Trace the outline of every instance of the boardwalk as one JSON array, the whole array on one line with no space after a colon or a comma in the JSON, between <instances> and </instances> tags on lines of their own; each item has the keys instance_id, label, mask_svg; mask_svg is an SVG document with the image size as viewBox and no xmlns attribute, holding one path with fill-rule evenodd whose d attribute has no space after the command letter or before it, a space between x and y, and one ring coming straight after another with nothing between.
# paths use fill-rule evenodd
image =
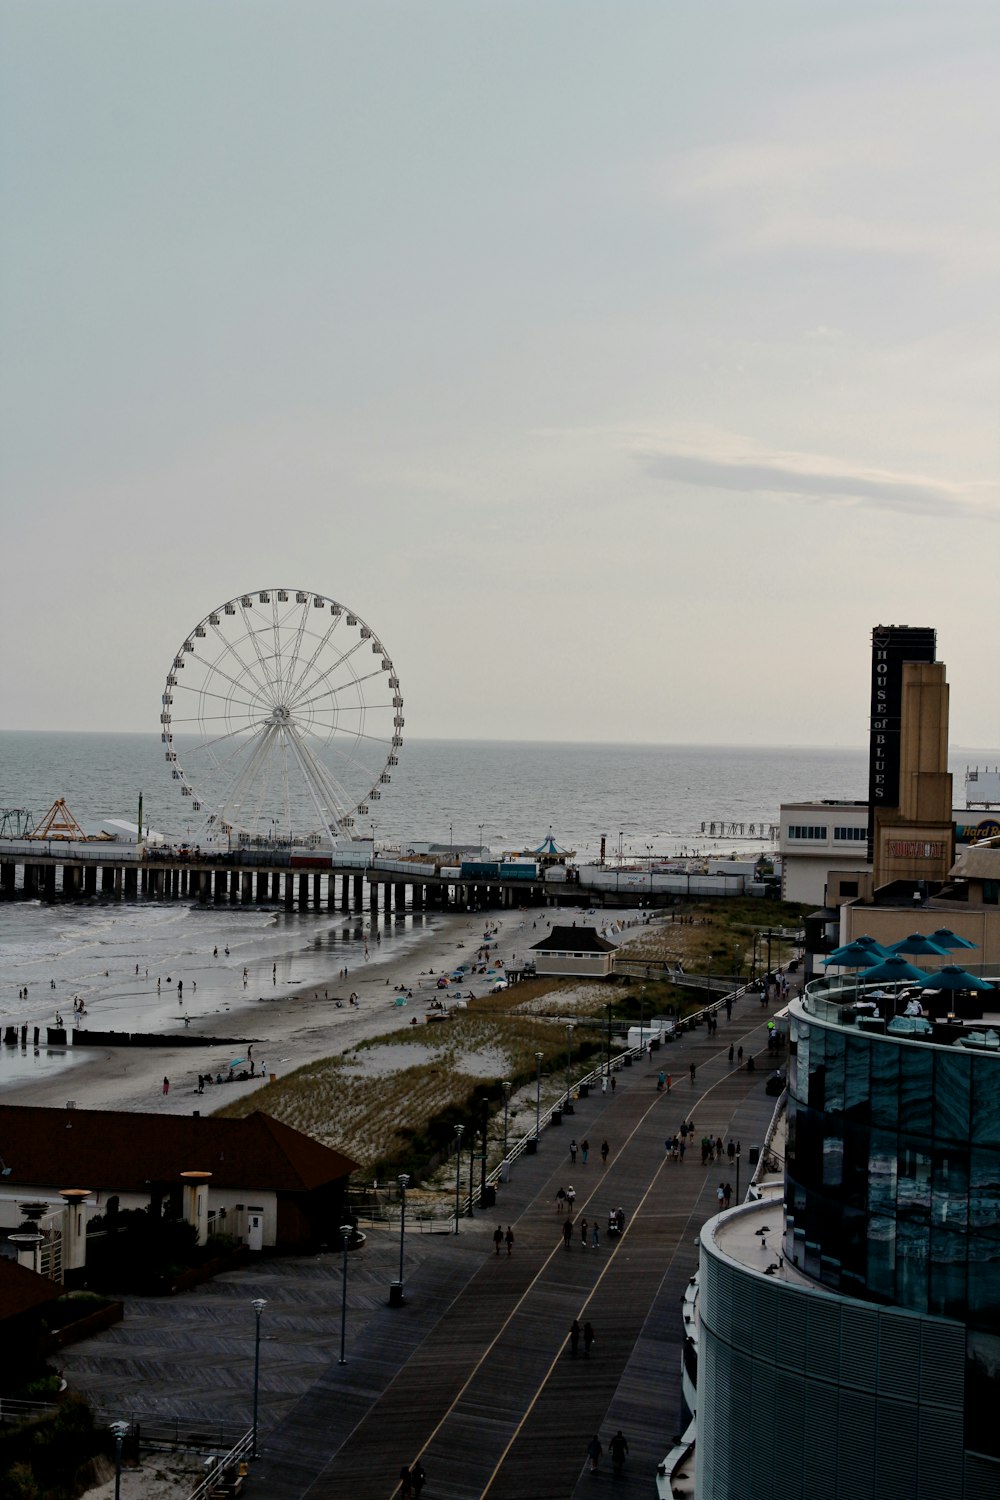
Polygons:
<instances>
[{"instance_id":1,"label":"boardwalk","mask_svg":"<svg viewBox=\"0 0 1000 1500\"><path fill-rule=\"evenodd\" d=\"M617 1093L580 1102L575 1117L545 1133L537 1157L519 1159L495 1209L462 1221L458 1236L407 1234L406 1306L387 1308L388 1285L398 1271L398 1237L377 1232L349 1268L347 1364L339 1365L340 1274L338 1256L268 1263L225 1277L184 1300L134 1305L123 1327L66 1353L65 1372L109 1409L129 1392L136 1407L232 1418L248 1411L252 1345L251 1296L268 1297L261 1357L261 1460L253 1467L253 1489L275 1500L390 1499L402 1465L420 1458L428 1473L427 1500L552 1500L591 1490L584 1449L593 1432L606 1444L618 1426L627 1435L631 1454L616 1493L650 1495L654 1471L677 1430L680 1410L681 1295L697 1263L696 1234L716 1209L715 1190L732 1166L702 1167L697 1149L680 1165L667 1161L663 1143L686 1116L694 1119L696 1135L737 1135L747 1148L760 1143L774 1103L764 1094L765 1067L753 1074L729 1069L729 1042L762 1049L767 1015L746 999L713 1039L698 1031L658 1055L676 1076L671 1093L656 1093L656 1068L645 1064L620 1073ZM582 1249L578 1231L565 1250L554 1194L571 1180L577 1190L576 1216L600 1224L601 1247ZM573 1318L591 1321L598 1337L590 1358L570 1358L566 1336ZM515 1229L514 1254L494 1256L491 1235L498 1221ZM571 1132L592 1142L589 1164L570 1167L567 1150ZM606 1239L607 1212L621 1204L628 1217L622 1238ZM598 1148L605 1135L613 1150L604 1168Z\"/></svg>"}]
</instances>

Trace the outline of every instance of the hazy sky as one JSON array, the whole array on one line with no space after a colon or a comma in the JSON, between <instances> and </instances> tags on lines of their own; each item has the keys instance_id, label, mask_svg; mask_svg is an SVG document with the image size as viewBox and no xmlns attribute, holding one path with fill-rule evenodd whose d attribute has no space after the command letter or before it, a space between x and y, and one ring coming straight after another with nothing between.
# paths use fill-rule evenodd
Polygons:
<instances>
[{"instance_id":1,"label":"hazy sky","mask_svg":"<svg viewBox=\"0 0 1000 1500\"><path fill-rule=\"evenodd\" d=\"M733 0L531 0L527 3L301 0L3 0L0 4L0 335L4 577L0 725L11 728L156 729L164 677L183 636L211 609L244 590L283 586L321 591L367 618L394 657L406 703L406 734L457 737L821 744L862 742L867 732L869 628L880 621L935 626L950 679L954 743L1000 745L997 657L1000 542L997 429L1000 231L1000 10L994 0Z\"/></svg>"}]
</instances>

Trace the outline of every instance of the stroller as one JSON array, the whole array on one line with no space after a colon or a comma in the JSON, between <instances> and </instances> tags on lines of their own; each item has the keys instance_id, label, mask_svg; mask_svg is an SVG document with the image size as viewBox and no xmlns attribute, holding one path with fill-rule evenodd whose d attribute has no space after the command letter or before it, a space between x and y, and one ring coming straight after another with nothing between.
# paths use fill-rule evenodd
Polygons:
<instances>
[{"instance_id":1,"label":"stroller","mask_svg":"<svg viewBox=\"0 0 1000 1500\"><path fill-rule=\"evenodd\" d=\"M607 1233L609 1238L619 1237L624 1230L625 1220L625 1216L624 1211L620 1206L617 1209L610 1211L608 1216Z\"/></svg>"}]
</instances>

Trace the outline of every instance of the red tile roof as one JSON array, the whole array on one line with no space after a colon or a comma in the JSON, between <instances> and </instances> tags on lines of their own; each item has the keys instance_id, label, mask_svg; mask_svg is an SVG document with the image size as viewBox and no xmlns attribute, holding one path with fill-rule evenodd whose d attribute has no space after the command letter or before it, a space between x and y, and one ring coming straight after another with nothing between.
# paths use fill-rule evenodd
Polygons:
<instances>
[{"instance_id":1,"label":"red tile roof","mask_svg":"<svg viewBox=\"0 0 1000 1500\"><path fill-rule=\"evenodd\" d=\"M151 1182L173 1182L188 1170L210 1171L213 1187L294 1192L310 1191L343 1179L359 1167L355 1161L259 1111L241 1119L0 1105L0 1148L11 1175L3 1179L3 1187L88 1187L95 1191L144 1191Z\"/></svg>"}]
</instances>

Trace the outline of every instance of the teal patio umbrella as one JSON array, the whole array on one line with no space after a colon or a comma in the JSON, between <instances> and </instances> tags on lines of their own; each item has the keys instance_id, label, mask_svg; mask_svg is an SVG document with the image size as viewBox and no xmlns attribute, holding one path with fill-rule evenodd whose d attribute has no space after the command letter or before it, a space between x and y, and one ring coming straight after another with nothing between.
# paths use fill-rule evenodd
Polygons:
<instances>
[{"instance_id":1,"label":"teal patio umbrella","mask_svg":"<svg viewBox=\"0 0 1000 1500\"><path fill-rule=\"evenodd\" d=\"M894 955L877 963L857 976L859 983L878 982L925 980L926 973L907 962L901 955Z\"/></svg>"},{"instance_id":2,"label":"teal patio umbrella","mask_svg":"<svg viewBox=\"0 0 1000 1500\"><path fill-rule=\"evenodd\" d=\"M889 947L892 954L928 957L948 957L947 950L921 933L913 933Z\"/></svg>"},{"instance_id":3,"label":"teal patio umbrella","mask_svg":"<svg viewBox=\"0 0 1000 1500\"><path fill-rule=\"evenodd\" d=\"M979 945L960 936L948 928L939 928L930 934L930 939L944 949L952 950L961 949L974 949Z\"/></svg>"},{"instance_id":4,"label":"teal patio umbrella","mask_svg":"<svg viewBox=\"0 0 1000 1500\"><path fill-rule=\"evenodd\" d=\"M825 966L833 966L862 969L870 967L872 963L889 955L877 945L870 946L857 940L834 950L823 962Z\"/></svg>"},{"instance_id":5,"label":"teal patio umbrella","mask_svg":"<svg viewBox=\"0 0 1000 1500\"><path fill-rule=\"evenodd\" d=\"M930 990L946 990L956 992L992 991L993 987L990 983L972 974L956 965L947 965L936 971L923 975L921 981L921 987Z\"/></svg>"}]
</instances>

